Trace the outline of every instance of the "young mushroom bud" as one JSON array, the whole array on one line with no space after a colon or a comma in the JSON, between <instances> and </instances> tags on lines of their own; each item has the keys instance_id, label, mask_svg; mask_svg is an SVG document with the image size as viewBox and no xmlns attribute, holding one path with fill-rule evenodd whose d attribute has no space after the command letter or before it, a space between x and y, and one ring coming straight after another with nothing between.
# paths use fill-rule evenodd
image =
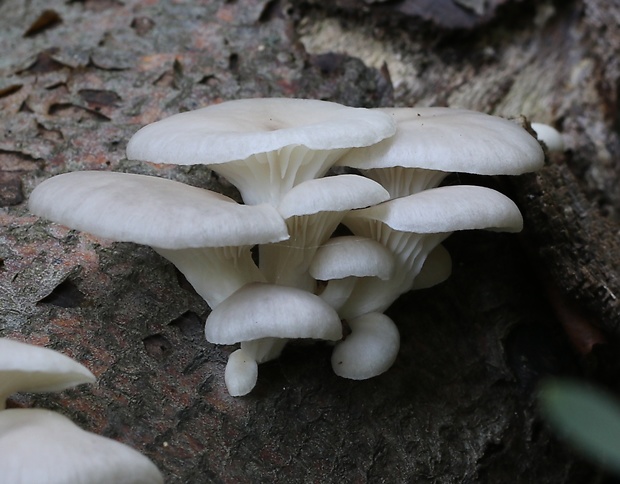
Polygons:
<instances>
[{"instance_id":1,"label":"young mushroom bud","mask_svg":"<svg viewBox=\"0 0 620 484\"><path fill-rule=\"evenodd\" d=\"M205 327L206 340L216 344L233 344L241 342L241 350L232 354L227 367L225 377L229 391L234 397L249 393L255 385L257 373L256 366L252 361L257 364L278 357L288 339L312 339L336 341L342 337L342 325L336 311L318 297L306 291L290 287L259 283L253 283L245 286L224 301L208 315Z\"/></svg>"},{"instance_id":2,"label":"young mushroom bud","mask_svg":"<svg viewBox=\"0 0 620 484\"><path fill-rule=\"evenodd\" d=\"M54 350L25 343L5 338L0 338L0 411L6 407L6 399L12 394L18 392L52 392L59 391L85 383L94 383L97 378L86 368L72 359Z\"/></svg>"},{"instance_id":3,"label":"young mushroom bud","mask_svg":"<svg viewBox=\"0 0 620 484\"><path fill-rule=\"evenodd\" d=\"M333 351L331 361L334 372L341 377L357 380L367 379L378 375L388 370L396 359L400 346L400 336L397 327L389 317L381 313L369 313L351 320L348 323L352 332L342 341L337 344Z\"/></svg>"}]
</instances>

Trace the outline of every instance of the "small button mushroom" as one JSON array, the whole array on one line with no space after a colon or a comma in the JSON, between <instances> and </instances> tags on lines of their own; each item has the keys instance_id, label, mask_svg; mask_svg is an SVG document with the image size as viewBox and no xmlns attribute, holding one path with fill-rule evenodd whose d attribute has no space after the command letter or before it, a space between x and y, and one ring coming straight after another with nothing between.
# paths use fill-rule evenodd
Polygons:
<instances>
[{"instance_id":1,"label":"small button mushroom","mask_svg":"<svg viewBox=\"0 0 620 484\"><path fill-rule=\"evenodd\" d=\"M130 140L127 147L127 158L160 163L184 164L206 164L240 189L244 202L251 205L268 202L276 206L284 194L294 186L304 181L323 176L338 158L354 147L369 146L395 133L394 121L387 115L375 110L348 107L332 102L304 99L264 98L230 101L175 115L143 127Z\"/></svg>"},{"instance_id":2,"label":"small button mushroom","mask_svg":"<svg viewBox=\"0 0 620 484\"><path fill-rule=\"evenodd\" d=\"M390 198L388 192L379 184L367 178L357 175L340 175L302 182L284 195L277 208L286 222L290 238L281 243L267 244L260 246L260 267L268 282L295 287L314 292L315 282L308 273L308 268L317 249L321 245L329 238L348 211L380 203Z\"/></svg>"},{"instance_id":3,"label":"small button mushroom","mask_svg":"<svg viewBox=\"0 0 620 484\"><path fill-rule=\"evenodd\" d=\"M226 370L225 378L231 395L238 396L249 393L255 385L257 372L252 362L261 363L277 357L288 339L307 338L311 339L335 341L342 337L342 326L337 312L320 298L306 291L290 287L261 283L253 283L245 286L224 301L209 314L205 326L206 339L212 343L229 345L241 342L241 353L233 353Z\"/></svg>"},{"instance_id":4,"label":"small button mushroom","mask_svg":"<svg viewBox=\"0 0 620 484\"><path fill-rule=\"evenodd\" d=\"M549 125L541 123L531 123L531 128L536 134L538 139L544 143L549 151L550 152L560 152L564 151L564 142L560 133L556 129Z\"/></svg>"},{"instance_id":5,"label":"small button mushroom","mask_svg":"<svg viewBox=\"0 0 620 484\"><path fill-rule=\"evenodd\" d=\"M392 198L410 195L437 186L451 171L484 175L516 175L541 168L544 162L544 153L534 138L524 129L515 123L498 117L468 110L437 107L409 108L379 108L378 110L391 116L397 123L396 135L371 146L352 150L335 163L339 165L348 166L362 170L364 174L378 181L389 191Z\"/></svg>"},{"instance_id":6,"label":"small button mushroom","mask_svg":"<svg viewBox=\"0 0 620 484\"><path fill-rule=\"evenodd\" d=\"M398 329L392 320L384 314L378 313L369 313L348 321L352 332L342 341L337 344L333 351L331 361L334 372L341 377L356 380L368 379L387 371L393 364L397 357L400 346L400 337Z\"/></svg>"},{"instance_id":7,"label":"small button mushroom","mask_svg":"<svg viewBox=\"0 0 620 484\"><path fill-rule=\"evenodd\" d=\"M309 269L309 274L317 280L328 281L320 297L338 311L348 299L358 279L364 277L377 277L383 280L389 279L392 275L394 270L395 258L388 248L373 239L357 236L338 236L330 239L317 250Z\"/></svg>"},{"instance_id":8,"label":"small button mushroom","mask_svg":"<svg viewBox=\"0 0 620 484\"><path fill-rule=\"evenodd\" d=\"M483 229L517 232L521 230L523 222L519 210L511 200L499 192L483 187L459 185L429 189L406 197L398 198L364 209L349 212L342 222L355 234L377 240L391 250L396 259L394 276L387 281L374 278L366 278L358 281L350 298L340 310L340 315L348 320L370 312L383 312L401 294L411 289L429 253L454 231L462 230Z\"/></svg>"},{"instance_id":9,"label":"small button mushroom","mask_svg":"<svg viewBox=\"0 0 620 484\"><path fill-rule=\"evenodd\" d=\"M288 238L287 227L277 209L265 204L254 206L241 205L223 195L177 182L151 176L106 172L74 172L53 177L38 185L30 196L29 208L35 214L76 229L114 240L148 245L175 264L212 308L246 283L265 280L252 259L250 249L255 244L281 241Z\"/></svg>"},{"instance_id":10,"label":"small button mushroom","mask_svg":"<svg viewBox=\"0 0 620 484\"><path fill-rule=\"evenodd\" d=\"M25 343L5 338L0 338L0 411L6 407L6 399L12 394L18 392L52 392L59 391L85 383L94 383L97 379L87 368L70 358L54 350Z\"/></svg>"},{"instance_id":11,"label":"small button mushroom","mask_svg":"<svg viewBox=\"0 0 620 484\"><path fill-rule=\"evenodd\" d=\"M0 466L3 483L86 484L108 484L112 483L135 484L163 484L163 477L157 468L149 459L130 447L113 440L82 430L69 419L55 412L41 409L9 409L0 412Z\"/></svg>"}]
</instances>

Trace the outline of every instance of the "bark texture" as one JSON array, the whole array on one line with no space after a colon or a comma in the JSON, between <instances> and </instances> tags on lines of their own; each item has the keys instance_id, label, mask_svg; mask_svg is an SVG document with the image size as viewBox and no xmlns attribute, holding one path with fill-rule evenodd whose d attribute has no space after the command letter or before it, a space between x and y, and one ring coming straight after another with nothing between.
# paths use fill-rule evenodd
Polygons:
<instances>
[{"instance_id":1,"label":"bark texture","mask_svg":"<svg viewBox=\"0 0 620 484\"><path fill-rule=\"evenodd\" d=\"M620 5L604 0L561 2L443 0L445 9L432 9L429 1L290 3L276 0L201 1L33 1L0 0L0 335L56 348L84 363L98 378L98 384L49 396L15 396L11 405L42 406L64 412L85 428L130 444L153 459L171 482L595 482L598 473L551 437L536 415L533 393L541 375L562 373L583 374L609 382L617 375L615 349L619 333L619 226L620 212L619 153ZM383 376L360 382L342 380L331 373L328 346L290 346L279 360L261 366L258 385L249 397L231 398L224 389L223 370L232 347L214 347L204 341L203 325L209 309L169 264L147 247L105 241L39 220L28 213L24 200L35 185L52 174L83 169L116 170L160 175L236 196L234 188L204 168L153 166L124 160L127 139L141 126L171 114L228 99L262 96L310 97L356 106L449 105L552 124L562 131L568 151L553 158L541 173L509 180L460 178L456 180L488 184L512 194L522 207L527 226L523 236L488 233L458 233L447 242L455 264L452 279L437 288L404 295L389 311L402 332L402 348L395 366ZM588 339L582 333L563 329L576 313L600 334L580 353L570 344Z\"/></svg>"}]
</instances>

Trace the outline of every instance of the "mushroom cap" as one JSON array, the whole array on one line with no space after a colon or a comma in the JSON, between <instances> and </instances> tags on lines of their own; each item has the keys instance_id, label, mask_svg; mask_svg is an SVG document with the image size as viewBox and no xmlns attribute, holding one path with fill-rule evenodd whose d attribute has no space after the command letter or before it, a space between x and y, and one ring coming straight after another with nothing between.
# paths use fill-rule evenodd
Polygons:
<instances>
[{"instance_id":1,"label":"mushroom cap","mask_svg":"<svg viewBox=\"0 0 620 484\"><path fill-rule=\"evenodd\" d=\"M0 467L2 471L2 481L9 483L84 484L105 484L112 483L135 484L151 484L164 483L163 478L156 466L146 457L130 447L113 440L82 430L69 419L58 413L41 409L9 409L0 412Z\"/></svg>"},{"instance_id":2,"label":"mushroom cap","mask_svg":"<svg viewBox=\"0 0 620 484\"><path fill-rule=\"evenodd\" d=\"M348 321L352 333L336 345L332 354L331 362L334 372L341 377L357 380L367 379L378 375L388 370L392 365L397 357L400 346L400 337L398 329L392 320L382 313L369 313Z\"/></svg>"},{"instance_id":3,"label":"mushroom cap","mask_svg":"<svg viewBox=\"0 0 620 484\"><path fill-rule=\"evenodd\" d=\"M397 122L397 131L394 136L366 148L351 150L335 164L362 169L387 168L396 166L488 175L515 175L542 168L544 161L544 154L537 140L517 124L502 118L468 110L438 107L408 108L377 108L383 113L390 115Z\"/></svg>"},{"instance_id":4,"label":"mushroom cap","mask_svg":"<svg viewBox=\"0 0 620 484\"><path fill-rule=\"evenodd\" d=\"M25 343L5 338L0 338L0 408L4 407L4 398L16 392L49 392L60 391L84 383L94 383L97 379L87 368L69 357L54 350Z\"/></svg>"},{"instance_id":5,"label":"mushroom cap","mask_svg":"<svg viewBox=\"0 0 620 484\"><path fill-rule=\"evenodd\" d=\"M359 277L378 277L385 280L389 278L393 271L395 262L393 254L383 245L375 240L359 236L341 236L330 239L317 250L309 269L310 275L317 280L334 280L352 276Z\"/></svg>"},{"instance_id":6,"label":"mushroom cap","mask_svg":"<svg viewBox=\"0 0 620 484\"><path fill-rule=\"evenodd\" d=\"M443 233L461 230L484 229L517 232L522 229L523 221L519 210L513 201L501 193L491 189L478 186L456 185L430 189L405 197L395 199L364 209L349 212L343 221L346 225L356 220L365 219L380 221L396 231L424 234Z\"/></svg>"},{"instance_id":7,"label":"mushroom cap","mask_svg":"<svg viewBox=\"0 0 620 484\"><path fill-rule=\"evenodd\" d=\"M394 134L396 128L392 119L384 113L375 110L348 107L332 102L304 99L260 98L229 101L199 109L174 115L141 128L130 140L127 147L127 158L155 162L187 165L194 164L216 164L245 159L255 154L276 151L286 146L301 145L310 149L323 150L367 146Z\"/></svg>"},{"instance_id":8,"label":"mushroom cap","mask_svg":"<svg viewBox=\"0 0 620 484\"><path fill-rule=\"evenodd\" d=\"M243 287L221 303L209 314L205 326L205 333L207 341L218 344L232 344L243 341L250 341L268 337L281 338L305 338L329 340L339 340L342 336L342 328L339 316L330 306L317 296L306 291L291 287L262 283L251 283Z\"/></svg>"},{"instance_id":9,"label":"mushroom cap","mask_svg":"<svg viewBox=\"0 0 620 484\"><path fill-rule=\"evenodd\" d=\"M36 187L30 196L29 207L33 213L69 227L118 241L133 242L166 249L209 247L238 246L280 241L289 238L286 225L276 209L266 204L253 206L242 205L223 195L167 179L143 175L109 172L85 171L68 173L52 177Z\"/></svg>"},{"instance_id":10,"label":"mushroom cap","mask_svg":"<svg viewBox=\"0 0 620 484\"><path fill-rule=\"evenodd\" d=\"M368 178L358 175L344 174L329 177L307 180L294 187L284 195L278 206L278 210L283 218L287 219L293 216L311 215L317 213L331 211L338 212L370 206L388 200L390 195L380 184Z\"/></svg>"}]
</instances>

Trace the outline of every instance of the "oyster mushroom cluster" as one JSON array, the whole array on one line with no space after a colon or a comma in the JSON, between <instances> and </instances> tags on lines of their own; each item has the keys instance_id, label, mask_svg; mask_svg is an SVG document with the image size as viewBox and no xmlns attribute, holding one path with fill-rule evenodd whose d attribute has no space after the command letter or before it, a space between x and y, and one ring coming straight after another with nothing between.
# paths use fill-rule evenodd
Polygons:
<instances>
[{"instance_id":1,"label":"oyster mushroom cluster","mask_svg":"<svg viewBox=\"0 0 620 484\"><path fill-rule=\"evenodd\" d=\"M121 443L83 430L66 417L54 411L36 408L6 408L6 400L12 394L18 392L53 392L96 381L95 377L87 368L68 357L56 351L0 337L0 473L4 483L38 483L59 484L63 483L88 484L104 483L151 484L163 483L163 478L156 466L147 458L135 450Z\"/></svg>"},{"instance_id":2,"label":"oyster mushroom cluster","mask_svg":"<svg viewBox=\"0 0 620 484\"><path fill-rule=\"evenodd\" d=\"M412 289L430 287L448 278L452 260L440 243L454 231L476 229L519 231L523 225L519 210L509 198L489 188L459 185L438 187L450 172L515 175L541 168L545 156L537 140L515 123L481 113L447 108L353 108L325 101L294 99L246 99L226 102L190 112L181 113L143 127L128 141L128 159L183 165L204 164L234 184L241 193L243 205L218 193L151 176L106 172L76 172L59 175L39 184L30 197L30 211L53 221L106 238L149 245L176 266L212 308L205 325L206 339L214 344L241 344L230 356L224 377L231 396L248 394L257 382L258 364L276 358L290 339L315 339L335 342L332 363L335 373L349 379L367 379L386 371L393 363L400 347L397 326L383 313L399 295ZM339 226L347 226L350 235L333 235ZM343 338L343 320L351 331Z\"/></svg>"}]
</instances>

